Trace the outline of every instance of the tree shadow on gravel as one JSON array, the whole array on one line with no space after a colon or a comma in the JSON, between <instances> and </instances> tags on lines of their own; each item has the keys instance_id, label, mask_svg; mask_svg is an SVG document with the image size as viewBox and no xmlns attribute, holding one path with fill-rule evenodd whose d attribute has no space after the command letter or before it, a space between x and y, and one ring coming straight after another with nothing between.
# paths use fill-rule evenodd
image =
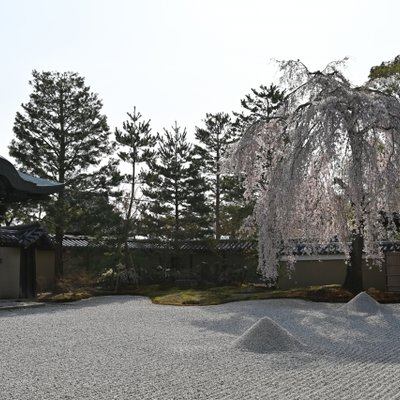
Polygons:
<instances>
[{"instance_id":1,"label":"tree shadow on gravel","mask_svg":"<svg viewBox=\"0 0 400 400\"><path fill-rule=\"evenodd\" d=\"M307 351L317 357L322 356L337 358L345 362L363 362L385 364L400 364L400 308L396 308L386 305L382 305L380 311L374 314L347 312L342 305L323 303L313 303L300 300L268 300L255 302L250 301L245 304L236 303L206 308L211 317L194 319L191 323L201 329L213 331L232 336L232 342L241 335L257 321L261 318L266 316L272 319L288 331L307 346Z\"/></svg>"}]
</instances>

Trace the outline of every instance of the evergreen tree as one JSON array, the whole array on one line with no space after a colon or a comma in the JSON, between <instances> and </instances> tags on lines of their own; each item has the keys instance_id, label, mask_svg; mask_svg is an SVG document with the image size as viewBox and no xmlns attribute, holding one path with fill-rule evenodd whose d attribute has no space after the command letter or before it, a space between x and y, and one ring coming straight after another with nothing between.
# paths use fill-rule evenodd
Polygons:
<instances>
[{"instance_id":1,"label":"evergreen tree","mask_svg":"<svg viewBox=\"0 0 400 400\"><path fill-rule=\"evenodd\" d=\"M370 86L374 88L382 91L386 93L394 96L400 99L400 55L391 60L387 62L382 62L381 65L372 67L369 75L370 80L369 82Z\"/></svg>"},{"instance_id":2,"label":"evergreen tree","mask_svg":"<svg viewBox=\"0 0 400 400\"><path fill-rule=\"evenodd\" d=\"M65 183L65 187L52 202L46 204L46 218L51 230L55 232L56 262L56 272L59 277L63 272L62 242L66 230L76 217L76 206L80 204L79 197L83 195L89 208L97 203L90 200L101 194L107 202L112 187L118 184L120 179L116 161L107 158L115 150L109 139L109 131L106 116L101 113L102 103L97 94L91 92L90 87L85 85L85 79L74 72L43 72L33 71L33 80L29 82L32 88L29 101L22 105L23 112L17 112L14 125L15 137L10 144L10 153L24 170L37 176ZM80 207L81 212L85 212L85 208Z\"/></svg>"},{"instance_id":3,"label":"evergreen tree","mask_svg":"<svg viewBox=\"0 0 400 400\"><path fill-rule=\"evenodd\" d=\"M253 212L254 204L254 200L246 199L244 195L245 190L243 185L244 181L244 177L239 175L234 176L230 175L224 175L221 181L221 193L223 193L223 199L221 207L221 234L224 235L229 236L229 238L243 238L244 236L252 238L255 236L255 227L251 217Z\"/></svg>"},{"instance_id":4,"label":"evergreen tree","mask_svg":"<svg viewBox=\"0 0 400 400\"><path fill-rule=\"evenodd\" d=\"M125 182L130 188L124 193L122 206L123 210L123 226L119 235L124 249L121 255L123 259L123 264L129 270L134 271L134 263L131 257L128 247L128 237L135 236L138 223L138 213L140 209L139 204L140 200L138 192L140 184L138 181L139 176L142 171L140 165L144 163L150 163L154 157L155 152L154 147L157 141L156 137L151 134L150 121L142 120L142 115L134 108L133 113L127 113L129 118L123 124L123 130L116 129L115 134L116 140L122 149L118 154L119 158L124 162L128 164L130 168L130 172L123 177ZM134 275L137 276L137 270Z\"/></svg>"},{"instance_id":5,"label":"evergreen tree","mask_svg":"<svg viewBox=\"0 0 400 400\"><path fill-rule=\"evenodd\" d=\"M240 102L242 107L242 112L233 112L235 119L232 123L232 129L235 133L237 139L241 138L246 130L257 125L257 123L264 123L270 121L273 117L275 112L279 109L283 102L285 97L285 93L275 85L271 84L270 86L260 85L259 89L251 88L251 93L246 95ZM253 213L254 201L257 196L253 194L251 201L249 196L244 196L245 191L243 185L246 175L242 175L235 177L231 177L224 182L225 190L229 192L227 196L228 200L225 209L224 231L230 236L236 236L239 228L243 228L244 222L248 222L246 229L248 235L253 236L255 232L256 228L249 216Z\"/></svg>"},{"instance_id":6,"label":"evergreen tree","mask_svg":"<svg viewBox=\"0 0 400 400\"><path fill-rule=\"evenodd\" d=\"M381 65L377 66L373 66L370 70L369 78L371 79L384 78L395 76L399 77L400 75L400 55L397 55L392 61L386 62L382 62Z\"/></svg>"},{"instance_id":7,"label":"evergreen tree","mask_svg":"<svg viewBox=\"0 0 400 400\"><path fill-rule=\"evenodd\" d=\"M113 194L112 202L108 194L103 192L95 193L80 191L78 192L72 192L68 197L68 223L65 231L67 234L92 236L100 241L105 236L114 236L119 233L122 222L122 216L119 210L116 208L115 203L122 194L118 191ZM47 215L45 215L42 221L45 225L47 222Z\"/></svg>"},{"instance_id":8,"label":"evergreen tree","mask_svg":"<svg viewBox=\"0 0 400 400\"><path fill-rule=\"evenodd\" d=\"M207 200L207 194L209 187L206 180L201 173L201 160L196 158L196 153L192 147L188 168L187 191L187 207L184 208L182 213L183 217L184 229L185 238L189 238L196 239L208 237L212 234L211 224L212 224L211 208Z\"/></svg>"},{"instance_id":9,"label":"evergreen tree","mask_svg":"<svg viewBox=\"0 0 400 400\"><path fill-rule=\"evenodd\" d=\"M211 191L214 226L214 233L217 240L224 234L235 235L241 224L242 219L237 217L244 213L239 210L247 209L244 204L243 191L240 190L240 180L235 176L227 176L222 174L221 168L221 164L225 156L229 145L237 139L236 134L232 127L231 119L229 115L225 113L221 113L211 114L207 113L204 122L205 128L196 127L196 131L195 136L199 143L194 149L202 161L202 169L205 175Z\"/></svg>"},{"instance_id":10,"label":"evergreen tree","mask_svg":"<svg viewBox=\"0 0 400 400\"><path fill-rule=\"evenodd\" d=\"M209 234L209 209L206 204L206 194L207 188L205 180L200 175L199 160L196 159L192 144L188 143L186 129L182 131L176 122L171 131L164 129L164 135L158 134L159 145L156 158L148 163L149 171L143 174L146 185L142 192L148 198L148 205L143 222L146 226L146 232L149 236L167 239L175 243L185 238L200 238Z\"/></svg>"},{"instance_id":11,"label":"evergreen tree","mask_svg":"<svg viewBox=\"0 0 400 400\"><path fill-rule=\"evenodd\" d=\"M13 225L17 223L27 224L32 223L33 220L40 221L43 219L43 205L42 207L43 200L30 200L32 199L21 202L14 202L2 205L2 209L0 213L0 224L7 226Z\"/></svg>"},{"instance_id":12,"label":"evergreen tree","mask_svg":"<svg viewBox=\"0 0 400 400\"><path fill-rule=\"evenodd\" d=\"M280 107L284 98L284 92L280 90L277 86L271 84L270 86L260 85L259 90L252 88L251 90L252 94L247 94L240 102L242 107L244 110L240 112L233 112L233 114L236 118L232 125L234 130L241 136L246 129L255 123L262 121L266 122L269 121L274 112Z\"/></svg>"}]
</instances>

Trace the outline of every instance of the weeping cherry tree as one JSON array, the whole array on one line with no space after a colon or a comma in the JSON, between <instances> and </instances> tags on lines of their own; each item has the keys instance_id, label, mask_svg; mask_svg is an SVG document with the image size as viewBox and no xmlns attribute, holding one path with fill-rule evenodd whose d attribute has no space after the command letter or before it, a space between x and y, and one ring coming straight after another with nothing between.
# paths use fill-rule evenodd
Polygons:
<instances>
[{"instance_id":1,"label":"weeping cherry tree","mask_svg":"<svg viewBox=\"0 0 400 400\"><path fill-rule=\"evenodd\" d=\"M300 241L310 254L333 241L346 256L348 261L347 273L344 286L354 292L362 291L362 257L379 264L383 258L379 240L390 239L390 226L394 225L393 214L400 211L400 104L395 95L376 88L385 86L384 77L378 86L374 79L359 87L351 84L342 73L343 61L330 63L323 71L310 72L300 61L279 62L282 74L281 84L287 93L281 106L269 121L253 124L233 149L230 161L231 168L244 175L247 195L257 199L254 214L259 230L259 269L265 279L271 282L277 282L279 257L283 254L288 256L290 266L294 263L294 249ZM384 214L386 223L381 220Z\"/></svg>"}]
</instances>

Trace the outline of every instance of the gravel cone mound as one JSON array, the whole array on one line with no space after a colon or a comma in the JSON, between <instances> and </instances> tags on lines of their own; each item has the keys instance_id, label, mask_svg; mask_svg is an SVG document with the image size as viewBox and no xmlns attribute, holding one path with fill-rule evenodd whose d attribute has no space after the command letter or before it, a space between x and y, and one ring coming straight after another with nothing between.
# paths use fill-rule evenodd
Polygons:
<instances>
[{"instance_id":1,"label":"gravel cone mound","mask_svg":"<svg viewBox=\"0 0 400 400\"><path fill-rule=\"evenodd\" d=\"M237 339L233 343L232 347L238 349L250 351L256 353L264 353L290 351L301 351L306 346L285 329L268 317L263 317L253 325Z\"/></svg>"},{"instance_id":2,"label":"gravel cone mound","mask_svg":"<svg viewBox=\"0 0 400 400\"><path fill-rule=\"evenodd\" d=\"M381 304L379 303L365 292L361 292L351 300L342 307L343 310L350 312L374 314L382 310Z\"/></svg>"}]
</instances>

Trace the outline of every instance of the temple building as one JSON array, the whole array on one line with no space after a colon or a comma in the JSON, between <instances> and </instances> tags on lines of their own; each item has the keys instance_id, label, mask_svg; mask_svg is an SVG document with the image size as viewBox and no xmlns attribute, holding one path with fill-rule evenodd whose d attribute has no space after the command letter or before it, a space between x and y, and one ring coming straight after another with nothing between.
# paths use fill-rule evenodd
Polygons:
<instances>
[{"instance_id":1,"label":"temple building","mask_svg":"<svg viewBox=\"0 0 400 400\"><path fill-rule=\"evenodd\" d=\"M0 227L0 298L30 298L35 297L38 291L47 291L52 289L54 284L54 253L51 239L42 227L37 224ZM0 156L0 215L4 214L9 206L15 203L31 200L43 201L49 199L50 195L59 192L65 184L33 176L17 170L12 163Z\"/></svg>"}]
</instances>

